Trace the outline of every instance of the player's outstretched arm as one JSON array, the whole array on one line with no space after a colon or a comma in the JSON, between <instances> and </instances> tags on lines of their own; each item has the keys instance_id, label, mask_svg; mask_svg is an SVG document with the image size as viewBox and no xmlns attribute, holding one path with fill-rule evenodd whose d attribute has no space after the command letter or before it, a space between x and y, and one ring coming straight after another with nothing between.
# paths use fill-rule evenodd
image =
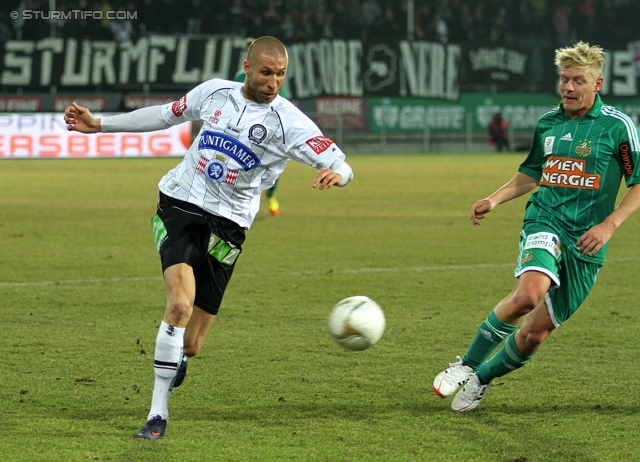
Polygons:
<instances>
[{"instance_id":1,"label":"player's outstretched arm","mask_svg":"<svg viewBox=\"0 0 640 462\"><path fill-rule=\"evenodd\" d=\"M479 226L481 220L498 205L523 195L531 191L537 187L538 183L537 181L524 173L518 172L510 181L488 197L480 200L474 203L471 209L471 213L470 218L474 226Z\"/></svg>"},{"instance_id":2,"label":"player's outstretched arm","mask_svg":"<svg viewBox=\"0 0 640 462\"><path fill-rule=\"evenodd\" d=\"M89 110L73 102L71 106L68 106L65 110L64 118L68 131L76 131L84 133L97 133L101 131L101 127L100 118L96 118Z\"/></svg>"}]
</instances>

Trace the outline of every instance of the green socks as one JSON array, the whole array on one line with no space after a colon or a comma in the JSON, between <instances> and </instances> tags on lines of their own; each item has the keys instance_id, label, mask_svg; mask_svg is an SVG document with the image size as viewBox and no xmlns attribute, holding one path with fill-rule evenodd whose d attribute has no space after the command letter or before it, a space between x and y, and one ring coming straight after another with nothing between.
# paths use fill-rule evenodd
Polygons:
<instances>
[{"instance_id":1,"label":"green socks","mask_svg":"<svg viewBox=\"0 0 640 462\"><path fill-rule=\"evenodd\" d=\"M503 340L513 334L519 328L513 325L504 323L500 321L492 310L487 319L481 325L462 360L466 364L470 365L473 369L477 369Z\"/></svg>"},{"instance_id":2,"label":"green socks","mask_svg":"<svg viewBox=\"0 0 640 462\"><path fill-rule=\"evenodd\" d=\"M493 379L504 375L516 369L523 367L534 355L528 356L523 355L518 349L515 342L515 334L511 334L502 348L487 362L477 368L476 373L481 382L488 383Z\"/></svg>"}]
</instances>

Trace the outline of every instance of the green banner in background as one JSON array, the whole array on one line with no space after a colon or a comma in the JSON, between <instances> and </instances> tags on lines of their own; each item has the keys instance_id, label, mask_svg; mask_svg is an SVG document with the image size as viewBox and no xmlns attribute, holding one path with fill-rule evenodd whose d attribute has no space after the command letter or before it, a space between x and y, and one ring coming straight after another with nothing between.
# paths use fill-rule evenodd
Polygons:
<instances>
[{"instance_id":1,"label":"green banner in background","mask_svg":"<svg viewBox=\"0 0 640 462\"><path fill-rule=\"evenodd\" d=\"M493 114L500 111L514 130L533 130L540 116L556 107L559 102L559 97L547 94L515 93L475 93L473 94L460 94L459 100L455 102L430 100L417 98L367 98L367 124L370 131L379 133L383 124L386 132L421 131L426 129L434 131L465 131L470 123L472 132L486 131Z\"/></svg>"}]
</instances>

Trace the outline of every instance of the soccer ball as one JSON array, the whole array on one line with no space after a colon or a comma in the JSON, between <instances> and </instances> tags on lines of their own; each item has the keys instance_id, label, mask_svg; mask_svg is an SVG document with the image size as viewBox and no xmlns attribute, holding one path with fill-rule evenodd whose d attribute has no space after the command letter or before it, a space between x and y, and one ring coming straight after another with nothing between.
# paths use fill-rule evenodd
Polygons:
<instances>
[{"instance_id":1,"label":"soccer ball","mask_svg":"<svg viewBox=\"0 0 640 462\"><path fill-rule=\"evenodd\" d=\"M365 296L352 296L341 301L335 305L328 319L328 325L329 333L337 344L348 350L357 351L368 349L377 343L383 335L385 328L385 317L383 311L376 302Z\"/></svg>"}]
</instances>

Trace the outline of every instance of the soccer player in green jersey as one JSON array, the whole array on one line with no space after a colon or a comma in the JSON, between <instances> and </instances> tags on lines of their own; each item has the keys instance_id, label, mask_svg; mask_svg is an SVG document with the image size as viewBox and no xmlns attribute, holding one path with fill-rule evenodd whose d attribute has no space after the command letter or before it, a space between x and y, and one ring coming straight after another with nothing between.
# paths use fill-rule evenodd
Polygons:
<instances>
[{"instance_id":1,"label":"soccer player in green jersey","mask_svg":"<svg viewBox=\"0 0 640 462\"><path fill-rule=\"evenodd\" d=\"M435 377L433 389L441 398L451 395L464 384L451 403L453 411L469 411L477 408L490 381L526 365L542 342L577 310L589 293L603 264L609 240L619 226L640 209L640 145L637 128L628 115L602 102L598 93L603 84L604 53L600 47L581 42L574 46L556 50L555 64L559 67L559 90L562 100L557 108L541 117L536 127L531 151L511 180L491 195L472 204L470 219L475 226L498 205L538 189L528 199L520 241L520 251L515 271L516 285L512 292L499 302L480 326L465 355ZM629 190L617 208L614 203L623 177ZM504 341L504 345L488 360L489 355Z\"/></svg>"},{"instance_id":2,"label":"soccer player in green jersey","mask_svg":"<svg viewBox=\"0 0 640 462\"><path fill-rule=\"evenodd\" d=\"M278 215L280 211L280 206L278 201L275 196L275 192L278 186L279 178L277 178L273 186L266 190L265 189L265 194L267 201L270 214L274 216ZM234 76L234 80L237 82L244 82L246 77L244 69L240 69ZM255 39L254 37L249 37L245 39L247 51ZM285 98L288 96L285 89L285 85L283 84L280 91L279 95Z\"/></svg>"}]
</instances>

